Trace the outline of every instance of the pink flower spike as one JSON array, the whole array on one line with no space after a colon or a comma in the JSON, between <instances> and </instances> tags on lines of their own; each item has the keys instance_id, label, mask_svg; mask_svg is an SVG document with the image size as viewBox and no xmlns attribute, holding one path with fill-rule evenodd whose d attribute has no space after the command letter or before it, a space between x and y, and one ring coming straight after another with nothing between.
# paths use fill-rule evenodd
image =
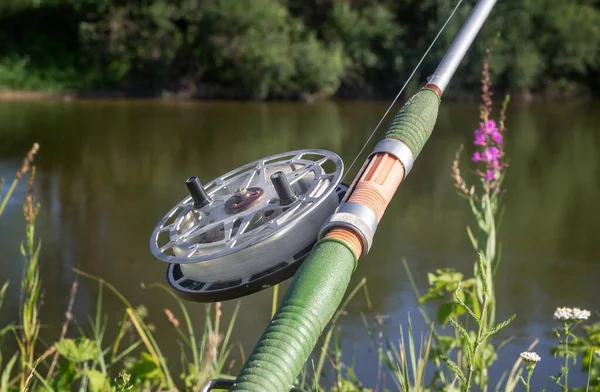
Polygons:
<instances>
[{"instance_id":1,"label":"pink flower spike","mask_svg":"<svg viewBox=\"0 0 600 392\"><path fill-rule=\"evenodd\" d=\"M475 152L472 158L472 159L474 162L478 162L482 160L482 158L480 152Z\"/></svg>"}]
</instances>

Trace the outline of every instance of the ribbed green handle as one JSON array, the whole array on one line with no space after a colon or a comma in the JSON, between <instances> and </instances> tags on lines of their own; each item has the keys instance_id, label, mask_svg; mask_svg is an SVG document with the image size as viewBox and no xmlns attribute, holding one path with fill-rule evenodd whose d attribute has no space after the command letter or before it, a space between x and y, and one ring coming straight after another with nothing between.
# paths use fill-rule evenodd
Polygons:
<instances>
[{"instance_id":1,"label":"ribbed green handle","mask_svg":"<svg viewBox=\"0 0 600 392\"><path fill-rule=\"evenodd\" d=\"M263 334L253 352L246 362L231 391L242 392L288 392L316 344L318 338L341 303L357 261L352 252L344 245L332 240L324 239L317 243L296 274L276 314Z\"/></svg>"},{"instance_id":2,"label":"ribbed green handle","mask_svg":"<svg viewBox=\"0 0 600 392\"><path fill-rule=\"evenodd\" d=\"M437 119L438 111L440 103L440 98L432 89L424 88L408 100L402 108L398 111L389 125L384 135L383 139L396 139L402 141L410 148L415 160L418 156L431 134Z\"/></svg>"}]
</instances>

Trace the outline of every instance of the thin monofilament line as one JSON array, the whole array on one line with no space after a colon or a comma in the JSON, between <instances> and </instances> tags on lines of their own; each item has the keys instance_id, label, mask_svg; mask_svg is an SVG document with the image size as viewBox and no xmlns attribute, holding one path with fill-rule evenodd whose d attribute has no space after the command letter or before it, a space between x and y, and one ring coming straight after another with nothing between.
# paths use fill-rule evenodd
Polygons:
<instances>
[{"instance_id":1,"label":"thin monofilament line","mask_svg":"<svg viewBox=\"0 0 600 392\"><path fill-rule=\"evenodd\" d=\"M385 118L389 113L392 108L395 104L413 77L441 34L456 12L463 0L459 0L451 13L425 52L392 102L384 114L381 118L376 126L354 159L344 175L342 181L344 180L346 176L351 170L354 165L362 153L381 125Z\"/></svg>"}]
</instances>

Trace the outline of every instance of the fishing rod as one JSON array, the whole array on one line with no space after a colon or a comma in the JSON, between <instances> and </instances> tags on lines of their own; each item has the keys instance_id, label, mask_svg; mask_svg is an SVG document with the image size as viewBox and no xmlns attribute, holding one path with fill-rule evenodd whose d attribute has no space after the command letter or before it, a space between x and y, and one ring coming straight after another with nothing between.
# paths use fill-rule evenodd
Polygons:
<instances>
[{"instance_id":1,"label":"fishing rod","mask_svg":"<svg viewBox=\"0 0 600 392\"><path fill-rule=\"evenodd\" d=\"M189 194L162 218L151 235L150 248L155 257L167 262L167 282L184 299L201 302L225 301L258 292L295 276L278 309L235 381L212 380L201 391L231 387L230 391L263 392L281 392L294 390L293 384L316 344L318 338L339 307L360 257L368 254L379 222L398 187L410 172L416 159L433 131L443 93L497 0L479 0L436 69L422 89L409 99L397 113L349 186L342 183L344 167L342 159L331 151L313 149L292 151L260 159L229 172L203 185L197 177L190 177L186 182Z\"/></svg>"}]
</instances>

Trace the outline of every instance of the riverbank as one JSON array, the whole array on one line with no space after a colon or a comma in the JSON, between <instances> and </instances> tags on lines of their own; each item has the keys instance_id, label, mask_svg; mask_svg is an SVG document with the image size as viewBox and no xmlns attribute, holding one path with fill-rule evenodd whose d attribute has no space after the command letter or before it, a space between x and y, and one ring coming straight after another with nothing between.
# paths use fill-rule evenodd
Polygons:
<instances>
[{"instance_id":1,"label":"riverbank","mask_svg":"<svg viewBox=\"0 0 600 392\"><path fill-rule=\"evenodd\" d=\"M69 90L59 91L0 89L0 101L21 101L54 100L70 101L79 100L119 100L138 99L175 101L179 100L246 101L253 101L253 99L237 92L228 92L214 88L208 89L202 92L182 91L173 92L169 91L155 93L138 91L134 92L128 92L120 90L86 91ZM548 102L572 102L589 101L597 99L588 93L574 94L557 91L544 94L534 94L527 90L510 93L511 101L521 103ZM392 100L394 96L375 94L367 94L363 96L356 94L341 94L330 97L316 94L305 94L298 97L283 99L270 99L266 101L292 101L308 103L314 103L326 101L383 101ZM477 98L471 94L460 94L456 96L444 97L445 102L475 102ZM406 92L404 98L410 95Z\"/></svg>"}]
</instances>

